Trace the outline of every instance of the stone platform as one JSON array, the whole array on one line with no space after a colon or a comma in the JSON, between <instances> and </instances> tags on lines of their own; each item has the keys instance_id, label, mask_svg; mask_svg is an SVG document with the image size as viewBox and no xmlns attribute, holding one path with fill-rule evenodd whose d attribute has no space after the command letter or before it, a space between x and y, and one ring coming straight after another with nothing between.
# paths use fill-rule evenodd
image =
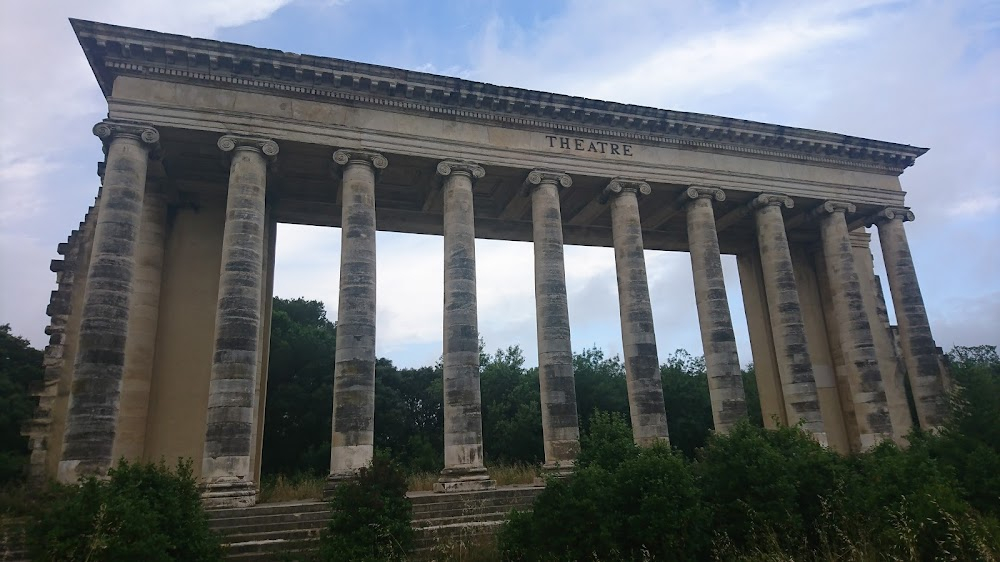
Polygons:
<instances>
[{"instance_id":1,"label":"stone platform","mask_svg":"<svg viewBox=\"0 0 1000 562\"><path fill-rule=\"evenodd\" d=\"M408 494L413 506L413 526L416 531L414 559L432 560L441 555L458 551L480 541L489 541L512 509L529 510L534 499L543 488L534 486L510 486L487 491L452 493L414 492ZM314 550L321 531L327 524L330 513L328 503L319 501L260 504L252 507L209 510L210 526L223 535L223 542L228 545L228 559L241 561L294 560L296 553L306 554Z\"/></svg>"}]
</instances>

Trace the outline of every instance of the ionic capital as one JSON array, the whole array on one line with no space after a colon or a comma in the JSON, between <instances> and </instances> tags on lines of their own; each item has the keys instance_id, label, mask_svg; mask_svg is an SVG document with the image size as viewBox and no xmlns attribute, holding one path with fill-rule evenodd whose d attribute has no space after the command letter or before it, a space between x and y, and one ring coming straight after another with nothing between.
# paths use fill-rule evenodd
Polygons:
<instances>
[{"instance_id":1,"label":"ionic capital","mask_svg":"<svg viewBox=\"0 0 1000 562\"><path fill-rule=\"evenodd\" d=\"M823 203L811 211L810 212L810 217L814 217L839 213L844 214L856 212L857 208L854 204L847 202L829 200Z\"/></svg>"},{"instance_id":2,"label":"ionic capital","mask_svg":"<svg viewBox=\"0 0 1000 562\"><path fill-rule=\"evenodd\" d=\"M651 186L646 182L641 180L624 178L613 178L604 189L600 197L600 202L606 202L613 196L617 196L626 193L634 193L637 197L651 194Z\"/></svg>"},{"instance_id":3,"label":"ionic capital","mask_svg":"<svg viewBox=\"0 0 1000 562\"><path fill-rule=\"evenodd\" d=\"M453 174L460 174L469 176L473 181L484 177L486 173L484 168L475 162L458 160L443 160L437 164L437 173L441 176L446 177Z\"/></svg>"},{"instance_id":4,"label":"ionic capital","mask_svg":"<svg viewBox=\"0 0 1000 562\"><path fill-rule=\"evenodd\" d=\"M899 220L903 222L912 221L915 219L915 215L909 208L903 207L887 207L882 210L867 218L865 221L866 226L877 224L894 220Z\"/></svg>"},{"instance_id":5,"label":"ionic capital","mask_svg":"<svg viewBox=\"0 0 1000 562\"><path fill-rule=\"evenodd\" d=\"M781 194L766 193L762 193L749 202L748 206L755 211L769 206L775 206L788 208L792 208L794 204L793 200L789 197Z\"/></svg>"},{"instance_id":6,"label":"ionic capital","mask_svg":"<svg viewBox=\"0 0 1000 562\"><path fill-rule=\"evenodd\" d=\"M345 166L351 163L362 163L372 167L376 171L384 169L388 166L388 161L382 154L370 151L345 149L339 149L332 154L333 161L340 166Z\"/></svg>"},{"instance_id":7,"label":"ionic capital","mask_svg":"<svg viewBox=\"0 0 1000 562\"><path fill-rule=\"evenodd\" d=\"M102 140L105 152L107 151L108 146L113 139L120 137L130 138L138 140L148 149L151 154L159 151L159 142L160 136L158 131L151 126L142 124L105 120L96 124L92 129L93 133Z\"/></svg>"},{"instance_id":8,"label":"ionic capital","mask_svg":"<svg viewBox=\"0 0 1000 562\"><path fill-rule=\"evenodd\" d=\"M726 196L723 190L718 188L705 187L701 186L691 186L682 192L678 199L679 206L685 206L689 203L699 199L705 199L714 200L720 202L725 201Z\"/></svg>"},{"instance_id":9,"label":"ionic capital","mask_svg":"<svg viewBox=\"0 0 1000 562\"><path fill-rule=\"evenodd\" d=\"M539 186L545 184L554 184L559 188L569 188L572 184L572 178L567 174L563 172L540 169L536 169L529 173L524 183L529 186Z\"/></svg>"},{"instance_id":10,"label":"ionic capital","mask_svg":"<svg viewBox=\"0 0 1000 562\"><path fill-rule=\"evenodd\" d=\"M217 147L223 152L231 156L238 151L253 151L262 154L268 162L274 161L279 151L277 143L272 140L268 139L235 135L224 135L218 139Z\"/></svg>"}]
</instances>

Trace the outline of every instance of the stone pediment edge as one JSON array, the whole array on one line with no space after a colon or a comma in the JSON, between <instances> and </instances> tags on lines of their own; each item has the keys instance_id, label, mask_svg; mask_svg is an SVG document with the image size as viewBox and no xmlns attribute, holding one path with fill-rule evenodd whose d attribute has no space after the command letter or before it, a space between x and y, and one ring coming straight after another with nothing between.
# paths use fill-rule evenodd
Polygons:
<instances>
[{"instance_id":1,"label":"stone pediment edge","mask_svg":"<svg viewBox=\"0 0 1000 562\"><path fill-rule=\"evenodd\" d=\"M71 23L106 98L117 75L136 75L162 79L213 83L217 85L347 101L360 104L557 130L572 133L608 136L715 150L732 151L750 156L791 158L823 164L898 175L928 149L825 132L701 114L674 111L494 85L449 77L339 59L313 56L72 19Z\"/></svg>"}]
</instances>

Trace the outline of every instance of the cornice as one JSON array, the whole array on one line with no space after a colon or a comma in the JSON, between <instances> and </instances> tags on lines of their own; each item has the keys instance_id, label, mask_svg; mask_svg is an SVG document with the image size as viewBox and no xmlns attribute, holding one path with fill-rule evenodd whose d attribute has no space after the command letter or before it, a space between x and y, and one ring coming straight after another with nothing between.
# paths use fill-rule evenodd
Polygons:
<instances>
[{"instance_id":1,"label":"cornice","mask_svg":"<svg viewBox=\"0 0 1000 562\"><path fill-rule=\"evenodd\" d=\"M628 139L639 142L736 153L765 158L791 159L822 165L898 175L928 149L825 132L701 114L672 111L508 87L338 59L304 55L79 20L70 20L105 96L110 97L115 76L128 75L275 92L281 95L333 99L359 105L544 129L584 135Z\"/></svg>"}]
</instances>

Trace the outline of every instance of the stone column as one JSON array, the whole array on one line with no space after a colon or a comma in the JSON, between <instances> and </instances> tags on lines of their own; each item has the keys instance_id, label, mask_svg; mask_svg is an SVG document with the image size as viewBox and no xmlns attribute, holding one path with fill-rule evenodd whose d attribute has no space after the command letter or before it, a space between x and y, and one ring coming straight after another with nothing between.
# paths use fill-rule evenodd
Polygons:
<instances>
[{"instance_id":1,"label":"stone column","mask_svg":"<svg viewBox=\"0 0 1000 562\"><path fill-rule=\"evenodd\" d=\"M106 166L84 298L67 423L58 470L58 480L72 484L87 475L105 475L112 464L125 362L126 344L132 298L136 251L139 239L148 160L159 139L159 132L147 126L103 120L92 130L104 143Z\"/></svg>"},{"instance_id":2,"label":"stone column","mask_svg":"<svg viewBox=\"0 0 1000 562\"><path fill-rule=\"evenodd\" d=\"M724 433L737 421L747 415L746 400L732 321L726 292L712 200L725 201L725 195L722 189L689 187L682 197L689 200L686 206L688 242L694 280L696 300L706 365L715 430Z\"/></svg>"},{"instance_id":3,"label":"stone column","mask_svg":"<svg viewBox=\"0 0 1000 562\"><path fill-rule=\"evenodd\" d=\"M218 147L231 158L218 299L215 324L215 340L209 392L205 442L202 469L204 483L203 502L210 507L232 507L253 505L256 500L256 487L252 479L251 452L254 442L252 433L255 380L258 373L261 297L265 225L265 194L268 164L278 154L278 145L272 140L226 135L219 138Z\"/></svg>"},{"instance_id":4,"label":"stone column","mask_svg":"<svg viewBox=\"0 0 1000 562\"><path fill-rule=\"evenodd\" d=\"M485 176L485 170L475 163L445 160L438 164L437 171L443 178L444 298L443 389L445 465L434 491L443 492L490 489L495 487L484 466L482 432L476 285L475 238L472 181Z\"/></svg>"},{"instance_id":5,"label":"stone column","mask_svg":"<svg viewBox=\"0 0 1000 562\"><path fill-rule=\"evenodd\" d=\"M377 171L387 167L389 161L381 154L365 151L337 150L332 157L343 168L342 189L341 256L334 382L330 484L351 476L370 463L373 457L374 435L376 305L376 241L375 184Z\"/></svg>"},{"instance_id":6,"label":"stone column","mask_svg":"<svg viewBox=\"0 0 1000 562\"><path fill-rule=\"evenodd\" d=\"M831 296L833 314L841 350L844 355L848 386L854 411L860 449L866 450L886 439L892 439L892 425L870 324L863 297L860 280L854 261L854 257L845 214L857 211L853 204L828 200L815 211L821 218L820 227L825 264Z\"/></svg>"},{"instance_id":7,"label":"stone column","mask_svg":"<svg viewBox=\"0 0 1000 562\"><path fill-rule=\"evenodd\" d=\"M159 302L165 241L167 210L166 188L161 181L148 181L143 200L142 222L139 241L136 251L133 292L126 349L125 370L121 394L121 406L113 457L115 461L123 457L131 461L141 460L143 456L159 311Z\"/></svg>"},{"instance_id":8,"label":"stone column","mask_svg":"<svg viewBox=\"0 0 1000 562\"><path fill-rule=\"evenodd\" d=\"M802 313L781 207L791 208L794 204L789 197L773 194L761 194L749 204L754 211L763 276L775 346L775 352L788 421L791 426L802 421L804 429L812 434L821 443L826 445L827 441L806 338Z\"/></svg>"},{"instance_id":9,"label":"stone column","mask_svg":"<svg viewBox=\"0 0 1000 562\"><path fill-rule=\"evenodd\" d=\"M645 263L637 196L650 194L651 189L647 182L617 178L611 181L602 194L604 201L610 200L613 242L615 253L625 365L630 412L634 441L640 445L649 445L659 441L668 441L668 431Z\"/></svg>"},{"instance_id":10,"label":"stone column","mask_svg":"<svg viewBox=\"0 0 1000 562\"><path fill-rule=\"evenodd\" d=\"M916 407L919 425L926 430L940 427L944 421L948 410L947 390L918 282L903 223L914 219L913 213L906 208L887 208L872 219L877 226L891 294L898 326L903 357Z\"/></svg>"},{"instance_id":11,"label":"stone column","mask_svg":"<svg viewBox=\"0 0 1000 562\"><path fill-rule=\"evenodd\" d=\"M570 176L564 173L536 170L528 174L527 181L531 194L533 233L536 313L541 408L545 461L544 470L562 472L570 470L579 451L579 429L568 312L559 188L568 188L572 183Z\"/></svg>"}]
</instances>

